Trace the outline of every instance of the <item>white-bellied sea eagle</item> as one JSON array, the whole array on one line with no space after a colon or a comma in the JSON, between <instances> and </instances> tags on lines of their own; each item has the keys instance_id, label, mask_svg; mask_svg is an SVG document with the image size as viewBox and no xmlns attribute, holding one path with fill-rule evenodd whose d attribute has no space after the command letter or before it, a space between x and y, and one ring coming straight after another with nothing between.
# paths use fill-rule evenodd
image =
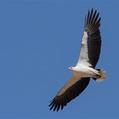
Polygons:
<instances>
[{"instance_id":1,"label":"white-bellied sea eagle","mask_svg":"<svg viewBox=\"0 0 119 119\"><path fill-rule=\"evenodd\" d=\"M101 69L95 69L95 67L98 61L101 49L101 36L99 26L100 28L100 23L101 19L99 16L99 12L96 11L98 10L93 10L93 9L87 12L89 13L85 16L84 30L83 37L84 38L82 38L80 54L78 62L75 67L69 67L69 70L73 72L73 75L71 79L61 88L57 94L49 104L50 110L57 111L60 109L63 109L67 104L68 103L80 94L86 88L89 83L90 79L98 80L102 80L105 79L105 71Z\"/></svg>"}]
</instances>

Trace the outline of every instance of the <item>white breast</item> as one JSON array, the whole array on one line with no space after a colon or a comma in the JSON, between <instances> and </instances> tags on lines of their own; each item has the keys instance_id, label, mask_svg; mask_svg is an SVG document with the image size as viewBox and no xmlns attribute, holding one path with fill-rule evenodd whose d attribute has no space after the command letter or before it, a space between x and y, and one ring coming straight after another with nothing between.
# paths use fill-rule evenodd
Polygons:
<instances>
[{"instance_id":1,"label":"white breast","mask_svg":"<svg viewBox=\"0 0 119 119\"><path fill-rule=\"evenodd\" d=\"M97 70L96 70L92 68L87 66L88 65L79 64L78 66L74 67L73 66L73 71L74 75L76 75L81 78L82 77L94 77L95 74L98 73Z\"/></svg>"}]
</instances>

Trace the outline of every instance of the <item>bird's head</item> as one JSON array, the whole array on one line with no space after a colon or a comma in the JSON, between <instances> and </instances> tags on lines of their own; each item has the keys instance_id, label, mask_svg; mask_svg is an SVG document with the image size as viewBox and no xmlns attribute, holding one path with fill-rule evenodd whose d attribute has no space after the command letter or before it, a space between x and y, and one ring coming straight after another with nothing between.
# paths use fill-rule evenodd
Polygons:
<instances>
[{"instance_id":1,"label":"bird's head","mask_svg":"<svg viewBox=\"0 0 119 119\"><path fill-rule=\"evenodd\" d=\"M69 67L67 68L71 71L73 71L73 67Z\"/></svg>"}]
</instances>

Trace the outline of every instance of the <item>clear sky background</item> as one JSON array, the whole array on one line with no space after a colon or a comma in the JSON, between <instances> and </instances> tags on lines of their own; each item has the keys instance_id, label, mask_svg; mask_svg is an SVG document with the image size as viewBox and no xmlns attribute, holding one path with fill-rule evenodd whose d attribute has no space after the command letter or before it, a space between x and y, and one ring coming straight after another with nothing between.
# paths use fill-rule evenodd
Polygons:
<instances>
[{"instance_id":1,"label":"clear sky background","mask_svg":"<svg viewBox=\"0 0 119 119\"><path fill-rule=\"evenodd\" d=\"M119 72L119 36L119 1L117 0L75 0L1 0L0 3L0 119L119 119L119 80L118 76ZM74 66L77 62L79 55L80 46L83 30L84 17L87 13L88 9L92 9L90 8L94 8L98 10L102 19L101 24L101 31L103 44L102 45L102 50L100 59L98 63L97 67L105 69L107 72L107 80L101 83L97 83L92 80L89 85L85 91L78 97L66 106L63 111L55 112L49 111L48 105L50 101L55 95L57 92L72 75L68 69L69 66Z\"/></svg>"}]
</instances>

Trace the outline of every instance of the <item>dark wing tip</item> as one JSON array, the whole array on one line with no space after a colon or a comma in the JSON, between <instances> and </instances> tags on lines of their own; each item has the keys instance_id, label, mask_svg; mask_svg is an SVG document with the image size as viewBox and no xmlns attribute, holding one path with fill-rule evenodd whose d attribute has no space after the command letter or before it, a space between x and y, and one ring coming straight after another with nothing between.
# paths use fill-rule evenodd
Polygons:
<instances>
[{"instance_id":1,"label":"dark wing tip","mask_svg":"<svg viewBox=\"0 0 119 119\"><path fill-rule=\"evenodd\" d=\"M93 33L99 29L100 25L101 17L99 17L99 12L95 9L92 8L91 10L88 10L88 13L85 17L85 23L84 28L85 26L85 31L90 32L88 33Z\"/></svg>"},{"instance_id":2,"label":"dark wing tip","mask_svg":"<svg viewBox=\"0 0 119 119\"><path fill-rule=\"evenodd\" d=\"M53 100L51 100L51 101L49 105L48 105L50 109L49 110L57 111L58 112L61 108L61 111L64 107L65 105L66 107L66 104L64 100L63 99L62 100L60 96L56 96L56 98L55 96Z\"/></svg>"}]
</instances>

